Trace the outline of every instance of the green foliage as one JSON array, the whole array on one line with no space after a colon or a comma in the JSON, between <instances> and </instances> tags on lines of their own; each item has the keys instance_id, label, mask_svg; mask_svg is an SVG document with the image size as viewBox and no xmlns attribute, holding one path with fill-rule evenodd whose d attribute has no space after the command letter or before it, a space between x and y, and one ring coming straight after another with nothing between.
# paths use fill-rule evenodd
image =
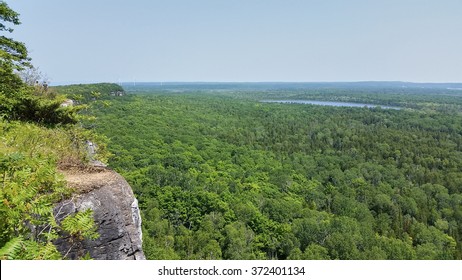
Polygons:
<instances>
[{"instance_id":1,"label":"green foliage","mask_svg":"<svg viewBox=\"0 0 462 280\"><path fill-rule=\"evenodd\" d=\"M51 241L51 240L45 243L41 242L38 242L31 240L24 241L22 254L17 257L17 259L36 260L57 260L62 259L61 255L57 249Z\"/></svg>"},{"instance_id":2,"label":"green foliage","mask_svg":"<svg viewBox=\"0 0 462 280\"><path fill-rule=\"evenodd\" d=\"M6 242L2 248L0 248L0 258L1 260L14 259L18 258L20 252L22 248L22 245L23 241L21 237L16 237L14 238L13 238L7 242Z\"/></svg>"},{"instance_id":3,"label":"green foliage","mask_svg":"<svg viewBox=\"0 0 462 280\"><path fill-rule=\"evenodd\" d=\"M63 106L66 97L48 89L47 85L28 85L22 81L16 71L31 67L25 45L2 35L0 39L0 206L0 259L60 259L61 255L53 244L61 230L67 231L75 238L98 238L91 211L80 212L65 219L62 225L57 224L53 211L53 205L69 196L70 191L65 185L63 178L57 171L57 164L61 167L80 165L90 160L84 141L105 138L68 124L75 124L79 119L77 113L87 107L83 106ZM4 1L0 1L0 32L13 32L12 28L7 26L8 22L15 25L20 24L18 15ZM105 144L102 140L99 151L103 158L109 154L104 152ZM100 97L97 92L92 92L94 98Z\"/></svg>"},{"instance_id":4,"label":"green foliage","mask_svg":"<svg viewBox=\"0 0 462 280\"><path fill-rule=\"evenodd\" d=\"M0 78L0 115L4 118L10 120L18 120L38 123L50 126L61 124L75 124L78 120L77 114L84 106L73 106L65 107L61 106L65 99L64 96L44 96L35 94L33 88L26 86L15 74L11 76L6 75ZM4 67L0 71L5 71Z\"/></svg>"},{"instance_id":5,"label":"green foliage","mask_svg":"<svg viewBox=\"0 0 462 280\"><path fill-rule=\"evenodd\" d=\"M127 178L139 199L143 217L144 249L149 259L305 259L462 259L462 188L462 116L442 110L452 97L424 93L420 97L415 89L401 97L387 90L382 96L360 89L355 94L350 92L335 90L329 95L321 91L283 91L273 92L247 91L160 92L147 95L132 95L109 99L111 107L97 107L95 127L111 141L110 149L114 156L108 163ZM420 110L394 110L326 107L309 105L259 103L258 98L302 96L321 96L325 99L368 101L391 101L386 105L403 105L415 101ZM428 111L424 101L432 100L438 110Z\"/></svg>"},{"instance_id":6,"label":"green foliage","mask_svg":"<svg viewBox=\"0 0 462 280\"><path fill-rule=\"evenodd\" d=\"M62 258L53 243L59 236L62 226L57 223L53 212L54 204L70 196L71 189L67 188L62 175L57 170L57 165L63 166L83 162L86 154L82 143L80 148L75 145L82 142L80 129L74 128L46 128L35 125L16 122L9 123L4 121L0 121L0 253L0 259L58 259ZM93 238L97 236L94 231L91 211L82 213L77 213L75 217L68 217L66 230L72 230L71 234L85 238Z\"/></svg>"},{"instance_id":7,"label":"green foliage","mask_svg":"<svg viewBox=\"0 0 462 280\"><path fill-rule=\"evenodd\" d=\"M35 227L48 222L50 218L53 214L51 204L57 201L66 195L67 190L62 180L56 172L54 162L46 159L32 158L21 153L16 152L11 154L2 155L0 159L1 165L0 171L2 175L0 198L2 198L1 213L4 219L3 222L1 241L5 242L8 237L17 234L25 234Z\"/></svg>"},{"instance_id":8,"label":"green foliage","mask_svg":"<svg viewBox=\"0 0 462 280\"><path fill-rule=\"evenodd\" d=\"M42 88L33 87L26 84L22 81L16 71L31 67L30 60L27 56L27 50L25 45L10 38L4 36L0 36L0 117L10 120L18 120L39 123L46 125L68 124L77 122L77 112L83 108L78 106L66 107L60 106L66 98L48 91L46 87ZM6 23L20 24L18 14L9 8L5 1L0 1L0 32L13 32L12 28L6 26Z\"/></svg>"},{"instance_id":9,"label":"green foliage","mask_svg":"<svg viewBox=\"0 0 462 280\"><path fill-rule=\"evenodd\" d=\"M69 165L81 165L88 161L88 156L84 142L86 139L97 140L104 139L104 137L99 137L92 132L74 126L64 127L47 128L28 123L14 122L5 122L1 121L0 134L2 138L2 142L0 145L0 152L9 153L20 153L26 155L31 158L43 159L48 158L50 162L57 164L62 167ZM104 141L101 148L104 152Z\"/></svg>"},{"instance_id":10,"label":"green foliage","mask_svg":"<svg viewBox=\"0 0 462 280\"><path fill-rule=\"evenodd\" d=\"M51 159L33 157L17 152L11 152L6 154L0 153L0 173L2 177L0 181L0 198L2 202L0 206L1 221L0 226L0 247L4 248L11 252L8 248L17 248L18 244L22 246L18 255L8 253L8 258L52 259L56 257L56 249L52 250L50 242L56 238L56 224L53 214L53 204L67 196L69 191L56 171L55 162ZM10 247L12 239L15 246Z\"/></svg>"},{"instance_id":11,"label":"green foliage","mask_svg":"<svg viewBox=\"0 0 462 280\"><path fill-rule=\"evenodd\" d=\"M76 85L56 86L51 88L59 94L63 94L70 98L78 101L83 103L87 103L101 98L106 98L114 94L119 93L124 94L125 92L123 88L119 85L111 83L99 83L95 84L80 84Z\"/></svg>"},{"instance_id":12,"label":"green foliage","mask_svg":"<svg viewBox=\"0 0 462 280\"><path fill-rule=\"evenodd\" d=\"M19 17L18 19L19 14L9 8L9 7L4 1L0 1L0 20L10 22L14 24L20 24ZM9 28L2 23L0 23L0 31L6 31L11 32L14 30L11 28Z\"/></svg>"},{"instance_id":13,"label":"green foliage","mask_svg":"<svg viewBox=\"0 0 462 280\"><path fill-rule=\"evenodd\" d=\"M33 93L31 88L26 88L15 94L15 96L9 99L14 102L11 107L12 109L7 112L10 120L32 121L36 123L40 123L45 125L68 124L75 124L78 120L77 113L85 107L81 106L72 106L64 107L60 105L65 101L65 96L58 96L51 98L45 97L41 95L36 95Z\"/></svg>"},{"instance_id":14,"label":"green foliage","mask_svg":"<svg viewBox=\"0 0 462 280\"><path fill-rule=\"evenodd\" d=\"M28 60L31 60L27 56L27 50L24 44L2 35L0 38L0 64L1 68L7 67L16 70L22 69L24 67L29 66ZM8 6L6 2L0 0L0 32L5 32L9 33L13 32L13 28L7 26L6 24L11 23L15 25L20 24L19 18L19 14L14 11ZM7 74L2 71L1 75Z\"/></svg>"},{"instance_id":15,"label":"green foliage","mask_svg":"<svg viewBox=\"0 0 462 280\"><path fill-rule=\"evenodd\" d=\"M0 250L0 259L3 260L25 259L32 260L56 260L61 259L61 256L54 245L51 242L43 243L30 240L25 240L21 237L15 237L6 243Z\"/></svg>"},{"instance_id":16,"label":"green foliage","mask_svg":"<svg viewBox=\"0 0 462 280\"><path fill-rule=\"evenodd\" d=\"M90 209L85 209L87 210L78 212L73 215L68 216L61 222L61 226L63 230L67 232L75 239L83 240L84 238L91 239L96 239L100 236L97 232L97 227L94 221L93 216L93 211Z\"/></svg>"}]
</instances>

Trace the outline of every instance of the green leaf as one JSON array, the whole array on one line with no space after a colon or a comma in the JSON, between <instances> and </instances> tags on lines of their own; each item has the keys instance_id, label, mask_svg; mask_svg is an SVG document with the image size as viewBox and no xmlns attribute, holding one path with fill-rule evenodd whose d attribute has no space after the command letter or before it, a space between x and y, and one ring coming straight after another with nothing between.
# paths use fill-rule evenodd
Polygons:
<instances>
[{"instance_id":1,"label":"green leaf","mask_svg":"<svg viewBox=\"0 0 462 280\"><path fill-rule=\"evenodd\" d=\"M0 259L3 260L9 260L16 259L22 248L23 242L23 241L22 237L17 237L8 241L0 250Z\"/></svg>"}]
</instances>

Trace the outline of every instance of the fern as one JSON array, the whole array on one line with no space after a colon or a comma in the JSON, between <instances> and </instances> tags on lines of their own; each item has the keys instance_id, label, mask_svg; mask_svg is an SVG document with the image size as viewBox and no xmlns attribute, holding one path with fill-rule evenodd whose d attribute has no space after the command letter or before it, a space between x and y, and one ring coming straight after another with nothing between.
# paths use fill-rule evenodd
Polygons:
<instances>
[{"instance_id":1,"label":"fern","mask_svg":"<svg viewBox=\"0 0 462 280\"><path fill-rule=\"evenodd\" d=\"M93 260L93 259L88 251L85 255L80 258L80 260Z\"/></svg>"},{"instance_id":2,"label":"fern","mask_svg":"<svg viewBox=\"0 0 462 280\"><path fill-rule=\"evenodd\" d=\"M16 237L7 242L0 250L0 259L3 260L7 260L16 259L20 253L23 245L23 239L20 237Z\"/></svg>"},{"instance_id":3,"label":"fern","mask_svg":"<svg viewBox=\"0 0 462 280\"><path fill-rule=\"evenodd\" d=\"M99 234L96 232L97 228L93 218L93 212L90 208L86 210L69 216L64 219L61 224L62 229L66 231L73 236L79 239L87 238L91 239L95 239L99 237Z\"/></svg>"},{"instance_id":4,"label":"fern","mask_svg":"<svg viewBox=\"0 0 462 280\"><path fill-rule=\"evenodd\" d=\"M72 191L66 184L63 176L57 171L56 164L81 163L86 154L85 146L80 144L86 139L94 139L93 134L78 127L56 127L52 129L35 125L31 123L7 122L0 118L0 259L57 259L62 258L52 243L59 237L59 233L67 230L73 238L81 240L85 238L94 239L98 237L91 209L71 216L65 219L62 224L57 222L53 214L53 207L57 202L69 197Z\"/></svg>"},{"instance_id":5,"label":"fern","mask_svg":"<svg viewBox=\"0 0 462 280\"><path fill-rule=\"evenodd\" d=\"M62 258L60 253L59 253L54 245L50 242L43 244L33 241L25 241L24 244L24 252L22 256L21 254L21 259L36 260L57 260Z\"/></svg>"}]
</instances>

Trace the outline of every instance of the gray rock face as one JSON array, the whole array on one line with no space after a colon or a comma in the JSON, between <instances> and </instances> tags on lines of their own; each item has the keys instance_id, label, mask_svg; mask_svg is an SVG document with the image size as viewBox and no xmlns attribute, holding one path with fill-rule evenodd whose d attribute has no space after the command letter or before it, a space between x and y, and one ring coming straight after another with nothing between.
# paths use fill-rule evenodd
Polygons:
<instances>
[{"instance_id":1,"label":"gray rock face","mask_svg":"<svg viewBox=\"0 0 462 280\"><path fill-rule=\"evenodd\" d=\"M94 214L94 218L98 228L99 238L95 240L81 240L76 242L68 236L64 236L55 243L65 258L76 259L84 257L88 252L92 259L103 260L141 260L146 259L142 250L141 219L137 201L130 186L123 177L113 171L100 167L96 172L73 172L67 171L63 172L70 187L75 188L77 193L73 198L62 202L54 208L58 222L73 213L91 208Z\"/></svg>"}]
</instances>

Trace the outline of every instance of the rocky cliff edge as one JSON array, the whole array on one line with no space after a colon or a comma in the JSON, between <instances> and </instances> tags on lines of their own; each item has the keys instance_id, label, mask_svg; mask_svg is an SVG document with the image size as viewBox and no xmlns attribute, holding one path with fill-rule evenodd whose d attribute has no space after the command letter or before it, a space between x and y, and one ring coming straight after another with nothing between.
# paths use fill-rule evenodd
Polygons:
<instances>
[{"instance_id":1,"label":"rocky cliff edge","mask_svg":"<svg viewBox=\"0 0 462 280\"><path fill-rule=\"evenodd\" d=\"M94 218L98 228L99 237L95 240L81 240L77 241L68 236L63 236L54 243L66 259L78 259L89 255L92 259L103 260L141 260L145 259L142 246L141 219L137 201L130 186L122 176L112 170L102 167L93 167L84 169L72 168L60 171L65 175L68 186L75 189L73 197L58 204L54 210L55 216L59 222L69 215L89 208L93 210Z\"/></svg>"}]
</instances>

